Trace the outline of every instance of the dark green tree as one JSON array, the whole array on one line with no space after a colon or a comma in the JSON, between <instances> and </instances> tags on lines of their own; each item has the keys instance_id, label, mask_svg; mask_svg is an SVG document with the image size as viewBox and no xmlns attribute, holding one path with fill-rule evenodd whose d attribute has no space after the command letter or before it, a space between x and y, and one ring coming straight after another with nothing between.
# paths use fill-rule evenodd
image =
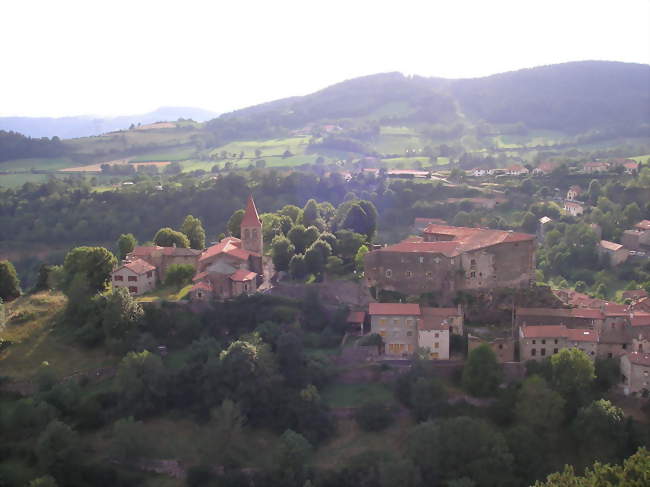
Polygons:
<instances>
[{"instance_id":1,"label":"dark green tree","mask_svg":"<svg viewBox=\"0 0 650 487\"><path fill-rule=\"evenodd\" d=\"M153 240L154 244L159 246L166 247L171 247L175 246L179 248L189 248L190 243L188 238L184 233L176 231L168 227L160 229L155 235Z\"/></svg>"},{"instance_id":2,"label":"dark green tree","mask_svg":"<svg viewBox=\"0 0 650 487\"><path fill-rule=\"evenodd\" d=\"M194 266L190 264L173 264L168 267L165 278L165 284L169 286L181 287L190 283L191 283L192 279L196 272Z\"/></svg>"},{"instance_id":3,"label":"dark green tree","mask_svg":"<svg viewBox=\"0 0 650 487\"><path fill-rule=\"evenodd\" d=\"M237 238L241 238L241 225L245 212L242 208L234 212L228 221L227 226L227 230L232 236Z\"/></svg>"},{"instance_id":4,"label":"dark green tree","mask_svg":"<svg viewBox=\"0 0 650 487\"><path fill-rule=\"evenodd\" d=\"M576 407L583 402L586 394L588 392L595 377L595 365L586 353L576 348L566 348L555 354L550 359L552 371L552 382L553 386L565 399L570 404Z\"/></svg>"},{"instance_id":5,"label":"dark green tree","mask_svg":"<svg viewBox=\"0 0 650 487\"><path fill-rule=\"evenodd\" d=\"M205 232L201 220L191 215L187 215L182 224L181 228L181 232L186 235L189 240L189 247L194 249L201 250L205 248Z\"/></svg>"},{"instance_id":6,"label":"dark green tree","mask_svg":"<svg viewBox=\"0 0 650 487\"><path fill-rule=\"evenodd\" d=\"M468 359L463 370L462 379L463 388L470 394L478 396L486 396L493 395L497 389L502 377L502 369L493 350L487 344L483 344L473 350L469 354Z\"/></svg>"},{"instance_id":7,"label":"dark green tree","mask_svg":"<svg viewBox=\"0 0 650 487\"><path fill-rule=\"evenodd\" d=\"M92 295L98 292L105 290L110 278L110 274L114 267L117 261L114 255L106 249L102 247L77 247L69 252L65 257L62 272L62 278L61 287L70 299L74 290L83 295L83 294Z\"/></svg>"},{"instance_id":8,"label":"dark green tree","mask_svg":"<svg viewBox=\"0 0 650 487\"><path fill-rule=\"evenodd\" d=\"M271 250L272 260L276 271L285 271L289 270L289 263L295 252L295 248L292 242L286 237L278 235L274 238L271 245Z\"/></svg>"},{"instance_id":9,"label":"dark green tree","mask_svg":"<svg viewBox=\"0 0 650 487\"><path fill-rule=\"evenodd\" d=\"M137 241L133 234L129 233L120 235L117 241L118 255L118 259L121 260L125 259L127 255L132 252L137 244Z\"/></svg>"},{"instance_id":10,"label":"dark green tree","mask_svg":"<svg viewBox=\"0 0 650 487\"><path fill-rule=\"evenodd\" d=\"M609 400L600 399L579 410L573 424L574 436L579 446L580 457L586 463L590 463L594 460L605 462L615 462L621 459L627 443L627 436L624 413L621 409L615 406Z\"/></svg>"},{"instance_id":11,"label":"dark green tree","mask_svg":"<svg viewBox=\"0 0 650 487\"><path fill-rule=\"evenodd\" d=\"M160 409L163 405L166 397L166 372L160 357L146 350L141 352L129 352L122 360L119 365L115 382L115 387L120 399L122 406L137 415L147 414Z\"/></svg>"},{"instance_id":12,"label":"dark green tree","mask_svg":"<svg viewBox=\"0 0 650 487\"><path fill-rule=\"evenodd\" d=\"M298 279L302 278L306 276L308 271L304 256L301 254L295 254L291 259L289 263L289 270L290 274L294 279Z\"/></svg>"},{"instance_id":13,"label":"dark green tree","mask_svg":"<svg viewBox=\"0 0 650 487\"><path fill-rule=\"evenodd\" d=\"M15 269L12 263L8 260L0 261L0 298L4 301L9 301L14 299L21 295L20 283Z\"/></svg>"},{"instance_id":14,"label":"dark green tree","mask_svg":"<svg viewBox=\"0 0 650 487\"><path fill-rule=\"evenodd\" d=\"M43 432L38 437L34 451L40 467L56 476L64 474L66 470L74 469L80 463L81 457L81 443L77 433L69 426L61 421L56 420L49 423Z\"/></svg>"}]
</instances>

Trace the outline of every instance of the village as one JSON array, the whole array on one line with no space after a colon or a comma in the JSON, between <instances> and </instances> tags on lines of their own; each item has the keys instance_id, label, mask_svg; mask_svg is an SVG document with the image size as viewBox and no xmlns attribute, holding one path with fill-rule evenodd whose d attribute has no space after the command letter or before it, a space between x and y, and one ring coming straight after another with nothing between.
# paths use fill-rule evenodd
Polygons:
<instances>
[{"instance_id":1,"label":"village","mask_svg":"<svg viewBox=\"0 0 650 487\"><path fill-rule=\"evenodd\" d=\"M625 291L623 304L592 298L574 291L555 291L556 303L551 307L523 307L512 304L510 323L496 323L492 330L464 326L463 306L452 304L458 292L488 293L500 289L527 289L535 286L535 243L543 240L551 218L541 217L536 235L489 229L451 226L439 219L415 218L413 229L420 234L393 245L376 245L364 257L364 276L358 285L374 291L379 302L373 299L361 306L352 304L348 319L348 334L355 339L370 335L381 336L378 360L410 360L415 356L435 361L462 360L467 353L485 343L493 350L500 363L511 365L543 360L567 348L578 348L592 359L607 358L620 361L620 389L626 395L647 395L650 390L650 299L644 290ZM262 224L253 197L249 196L240 227L241 238L228 236L201 251L187 248L153 246L135 247L111 274L112 287L126 287L134 296L146 293L165 280L167 268L177 264L189 264L196 270L188 296L190 301L196 303L227 299L269 291L273 287L264 250ZM616 266L650 249L650 221L642 220L624 232L622 245L599 239L598 252ZM381 296L387 293L411 296L435 293L447 307L431 307L412 302L381 302ZM576 203L582 189L571 185L564 203L567 214L574 216L571 204ZM465 340L467 349L452 349L453 338Z\"/></svg>"}]
</instances>

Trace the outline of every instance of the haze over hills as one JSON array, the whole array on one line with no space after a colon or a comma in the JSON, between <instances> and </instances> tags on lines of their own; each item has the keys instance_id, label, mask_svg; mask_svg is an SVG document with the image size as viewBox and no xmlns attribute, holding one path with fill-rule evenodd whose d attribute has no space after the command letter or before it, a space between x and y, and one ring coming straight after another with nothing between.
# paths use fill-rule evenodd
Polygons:
<instances>
[{"instance_id":1,"label":"haze over hills","mask_svg":"<svg viewBox=\"0 0 650 487\"><path fill-rule=\"evenodd\" d=\"M180 118L190 119L201 122L214 118L218 113L198 108L186 107L161 107L151 112L143 114L112 117L74 116L56 118L48 117L0 117L0 130L13 131L35 138L57 136L65 139L97 135L116 130L126 129L132 124L148 124L160 121L174 121Z\"/></svg>"}]
</instances>

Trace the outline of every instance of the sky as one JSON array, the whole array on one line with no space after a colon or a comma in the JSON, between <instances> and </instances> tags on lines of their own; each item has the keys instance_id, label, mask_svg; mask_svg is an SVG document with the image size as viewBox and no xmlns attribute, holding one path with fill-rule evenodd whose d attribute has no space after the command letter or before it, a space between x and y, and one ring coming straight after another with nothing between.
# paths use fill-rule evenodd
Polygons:
<instances>
[{"instance_id":1,"label":"sky","mask_svg":"<svg viewBox=\"0 0 650 487\"><path fill-rule=\"evenodd\" d=\"M284 97L307 94L343 80L373 73L399 71L408 74L453 78L482 76L529 67L579 60L608 60L650 64L650 0L476 0L322 1L302 0L122 1L23 0L0 2L0 116L63 116L89 114L107 116L145 113L161 106L189 106L224 112Z\"/></svg>"}]
</instances>

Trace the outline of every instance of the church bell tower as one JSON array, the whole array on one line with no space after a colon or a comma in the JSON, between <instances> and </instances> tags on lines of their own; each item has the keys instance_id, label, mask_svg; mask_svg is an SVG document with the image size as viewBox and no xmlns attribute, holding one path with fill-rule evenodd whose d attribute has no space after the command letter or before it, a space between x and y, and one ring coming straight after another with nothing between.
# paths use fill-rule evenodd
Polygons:
<instances>
[{"instance_id":1,"label":"church bell tower","mask_svg":"<svg viewBox=\"0 0 650 487\"><path fill-rule=\"evenodd\" d=\"M240 228L241 234L242 248L247 251L259 254L263 254L263 245L262 224L260 219L253 199L251 194L248 199L247 204Z\"/></svg>"}]
</instances>

